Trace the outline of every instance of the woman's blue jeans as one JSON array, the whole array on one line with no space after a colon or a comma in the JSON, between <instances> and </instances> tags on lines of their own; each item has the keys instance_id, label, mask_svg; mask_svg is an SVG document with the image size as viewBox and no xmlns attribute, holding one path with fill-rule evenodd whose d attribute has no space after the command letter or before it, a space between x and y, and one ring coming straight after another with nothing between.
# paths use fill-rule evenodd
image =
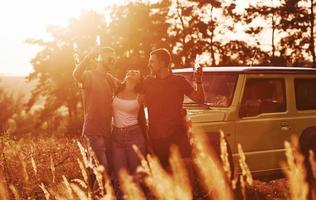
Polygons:
<instances>
[{"instance_id":1,"label":"woman's blue jeans","mask_svg":"<svg viewBox=\"0 0 316 200\"><path fill-rule=\"evenodd\" d=\"M111 162L113 166L114 177L114 181L116 186L116 192L121 193L119 190L119 174L122 169L126 169L129 174L133 175L136 171L137 168L140 164L140 160L132 147L135 144L142 154L145 155L146 151L145 139L141 129L139 125L134 125L124 128L118 128L114 127L111 137L111 157L112 161ZM121 194L118 194L118 199L120 199Z\"/></svg>"},{"instance_id":2,"label":"woman's blue jeans","mask_svg":"<svg viewBox=\"0 0 316 200\"><path fill-rule=\"evenodd\" d=\"M129 127L123 128L118 128L114 127L111 137L111 155L114 173L118 176L119 171L124 168L131 174L135 173L136 169L140 164L140 160L135 152L132 147L135 144L142 154L145 155L146 146L145 145L145 139L141 129L138 125L134 125Z\"/></svg>"}]
</instances>

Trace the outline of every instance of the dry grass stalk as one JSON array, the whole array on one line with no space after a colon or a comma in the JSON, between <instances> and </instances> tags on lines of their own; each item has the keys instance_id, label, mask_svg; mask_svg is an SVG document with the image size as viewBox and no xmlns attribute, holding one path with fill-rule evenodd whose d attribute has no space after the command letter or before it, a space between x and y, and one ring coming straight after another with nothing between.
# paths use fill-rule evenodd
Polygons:
<instances>
[{"instance_id":1,"label":"dry grass stalk","mask_svg":"<svg viewBox=\"0 0 316 200\"><path fill-rule=\"evenodd\" d=\"M65 190L64 192L64 188L62 184L60 186L59 184L54 186L58 187L55 189L57 189L56 191L50 188L49 187L49 192L52 197L52 199L57 200L69 200L69 198L67 198L64 196Z\"/></svg>"},{"instance_id":2,"label":"dry grass stalk","mask_svg":"<svg viewBox=\"0 0 316 200\"><path fill-rule=\"evenodd\" d=\"M100 199L108 199L115 200L115 194L110 180L107 175L103 166L99 164L95 154L91 148L90 144L88 148L89 149L85 149L82 144L78 141L77 142L81 155L83 159L85 168L83 167L82 162L78 161L80 169L86 183L88 183L88 178L87 171L84 169L92 169L94 174L95 174L98 185L98 188L101 196L104 196ZM89 196L92 194L88 193L88 198L90 198ZM105 183L103 181L104 179Z\"/></svg>"},{"instance_id":3,"label":"dry grass stalk","mask_svg":"<svg viewBox=\"0 0 316 200\"><path fill-rule=\"evenodd\" d=\"M144 194L138 185L134 182L132 177L128 174L128 173L125 169L121 171L119 175L120 177L120 183L122 190L124 194L124 199L129 200L145 200L146 198Z\"/></svg>"},{"instance_id":4,"label":"dry grass stalk","mask_svg":"<svg viewBox=\"0 0 316 200\"><path fill-rule=\"evenodd\" d=\"M29 176L27 171L27 167L26 163L22 157L22 155L20 154L18 154L19 159L22 166L22 173L24 180L25 183L28 183L29 181Z\"/></svg>"},{"instance_id":5,"label":"dry grass stalk","mask_svg":"<svg viewBox=\"0 0 316 200\"><path fill-rule=\"evenodd\" d=\"M69 182L67 178L65 178L67 177L63 175L62 177L63 179L63 183L65 187L65 189L66 195L68 199L73 199L73 193Z\"/></svg>"},{"instance_id":6,"label":"dry grass stalk","mask_svg":"<svg viewBox=\"0 0 316 200\"><path fill-rule=\"evenodd\" d=\"M214 199L224 199L226 200L233 199L232 191L227 183L225 175L221 167L215 158L215 154L211 150L206 142L207 141L204 135L201 131L194 129L192 134L194 143L193 142L194 154L194 161L198 169L199 175L203 183L206 190L211 194Z\"/></svg>"},{"instance_id":7,"label":"dry grass stalk","mask_svg":"<svg viewBox=\"0 0 316 200\"><path fill-rule=\"evenodd\" d=\"M77 144L79 148L81 156L82 156L83 162L86 168L89 168L90 167L87 155L87 151L86 150L83 146L78 140L77 143Z\"/></svg>"},{"instance_id":8,"label":"dry grass stalk","mask_svg":"<svg viewBox=\"0 0 316 200\"><path fill-rule=\"evenodd\" d=\"M103 166L99 165L99 166L93 168L93 173L95 174L98 185L98 188L101 196L102 194L102 197L105 193L105 189L104 186L103 181L105 170Z\"/></svg>"},{"instance_id":9,"label":"dry grass stalk","mask_svg":"<svg viewBox=\"0 0 316 200\"><path fill-rule=\"evenodd\" d=\"M50 194L43 183L42 183L39 185L45 196L45 199L48 200L50 199Z\"/></svg>"},{"instance_id":10,"label":"dry grass stalk","mask_svg":"<svg viewBox=\"0 0 316 200\"><path fill-rule=\"evenodd\" d=\"M52 156L50 156L50 169L52 173L52 182L55 183L55 170L56 172L54 162Z\"/></svg>"},{"instance_id":11,"label":"dry grass stalk","mask_svg":"<svg viewBox=\"0 0 316 200\"><path fill-rule=\"evenodd\" d=\"M309 161L311 165L313 176L315 179L316 177L316 162L314 152L311 150L309 150Z\"/></svg>"},{"instance_id":12,"label":"dry grass stalk","mask_svg":"<svg viewBox=\"0 0 316 200\"><path fill-rule=\"evenodd\" d=\"M241 174L243 178L245 178L246 183L251 186L253 185L253 179L249 168L246 162L246 158L243 150L241 145L239 143L238 146L238 151L239 159L239 163L241 170L242 174Z\"/></svg>"},{"instance_id":13,"label":"dry grass stalk","mask_svg":"<svg viewBox=\"0 0 316 200\"><path fill-rule=\"evenodd\" d=\"M228 156L227 143L226 143L223 131L221 129L220 134L220 146L221 154L220 156L223 163L223 168L226 175L229 181L230 179L232 174L231 170Z\"/></svg>"},{"instance_id":14,"label":"dry grass stalk","mask_svg":"<svg viewBox=\"0 0 316 200\"><path fill-rule=\"evenodd\" d=\"M83 188L86 189L88 188L88 186L83 180L79 179L72 179L71 182L77 183L79 185Z\"/></svg>"},{"instance_id":15,"label":"dry grass stalk","mask_svg":"<svg viewBox=\"0 0 316 200\"><path fill-rule=\"evenodd\" d=\"M141 161L141 166L137 169L138 173L145 173L146 175L144 179L146 184L150 190L153 195L158 199L175 199L188 200L192 199L192 193L190 183L186 169L185 165L184 165L179 152L174 146L171 150L171 155L170 160L171 174L167 173L160 164L157 158L149 155L147 157L147 161L136 146L132 146L134 150L140 159Z\"/></svg>"},{"instance_id":16,"label":"dry grass stalk","mask_svg":"<svg viewBox=\"0 0 316 200\"><path fill-rule=\"evenodd\" d=\"M307 199L308 191L308 185L305 180L306 176L306 172L304 166L304 156L301 155L298 151L298 143L297 138L293 138L292 142L293 146L288 142L286 141L284 142L286 158L286 164L282 164L283 171L284 171L288 179L288 184L290 192L290 198L293 200L303 200Z\"/></svg>"},{"instance_id":17,"label":"dry grass stalk","mask_svg":"<svg viewBox=\"0 0 316 200\"><path fill-rule=\"evenodd\" d=\"M146 184L149 188L152 193L156 198L161 200L176 199L176 195L174 191L174 182L172 181L172 177L168 175L168 174L163 168L156 157L151 157L153 156L148 155L147 161L148 160L150 166L151 172L148 176L145 177L145 182Z\"/></svg>"},{"instance_id":18,"label":"dry grass stalk","mask_svg":"<svg viewBox=\"0 0 316 200\"><path fill-rule=\"evenodd\" d=\"M187 172L186 167L181 158L181 156L178 148L172 145L171 150L171 156L169 161L170 163L172 174L172 179L174 183L174 189L175 195L177 199L186 200L190 200L194 197L192 195L192 190L190 180Z\"/></svg>"},{"instance_id":19,"label":"dry grass stalk","mask_svg":"<svg viewBox=\"0 0 316 200\"><path fill-rule=\"evenodd\" d=\"M10 184L9 188L14 196L14 199L16 200L20 200L21 198L17 190L14 185Z\"/></svg>"},{"instance_id":20,"label":"dry grass stalk","mask_svg":"<svg viewBox=\"0 0 316 200\"><path fill-rule=\"evenodd\" d=\"M132 145L132 147L134 151L140 160L141 165L138 169L138 170L142 170L141 171L146 173L149 174L150 172L149 164L145 158L144 155L142 155L141 151L138 149L136 145Z\"/></svg>"},{"instance_id":21,"label":"dry grass stalk","mask_svg":"<svg viewBox=\"0 0 316 200\"><path fill-rule=\"evenodd\" d=\"M8 191L7 184L3 177L4 177L4 175L1 169L0 170L0 196L2 200L8 200L10 199Z\"/></svg>"},{"instance_id":22,"label":"dry grass stalk","mask_svg":"<svg viewBox=\"0 0 316 200\"><path fill-rule=\"evenodd\" d=\"M116 198L114 190L111 183L111 179L106 175L108 174L105 174L106 178L105 176L105 187L106 193L102 198L102 200L116 200Z\"/></svg>"},{"instance_id":23,"label":"dry grass stalk","mask_svg":"<svg viewBox=\"0 0 316 200\"><path fill-rule=\"evenodd\" d=\"M89 200L89 199L86 193L77 185L73 183L71 183L70 186L71 188L79 199L82 200Z\"/></svg>"},{"instance_id":24,"label":"dry grass stalk","mask_svg":"<svg viewBox=\"0 0 316 200\"><path fill-rule=\"evenodd\" d=\"M241 173L239 177L243 199L246 199L246 189L247 185L250 186L254 185L253 184L253 179L249 168L247 164L246 163L246 158L243 150L241 145L239 144L238 143L238 147L239 163L241 171Z\"/></svg>"},{"instance_id":25,"label":"dry grass stalk","mask_svg":"<svg viewBox=\"0 0 316 200\"><path fill-rule=\"evenodd\" d=\"M37 174L37 166L35 161L32 155L31 157L31 163L33 170L35 174L36 176Z\"/></svg>"},{"instance_id":26,"label":"dry grass stalk","mask_svg":"<svg viewBox=\"0 0 316 200\"><path fill-rule=\"evenodd\" d=\"M82 163L80 159L77 159L78 164L80 168L80 170L85 182L88 183L88 176L86 168L85 168L83 163Z\"/></svg>"},{"instance_id":27,"label":"dry grass stalk","mask_svg":"<svg viewBox=\"0 0 316 200\"><path fill-rule=\"evenodd\" d=\"M88 146L88 150L87 151L89 156L88 157L89 161L88 159L89 163L88 166L91 168L95 168L99 166L100 166L100 164L97 158L95 153L90 146L89 148Z\"/></svg>"},{"instance_id":28,"label":"dry grass stalk","mask_svg":"<svg viewBox=\"0 0 316 200\"><path fill-rule=\"evenodd\" d=\"M63 195L58 194L54 194L54 198L57 200L70 200L68 198L61 196Z\"/></svg>"},{"instance_id":29,"label":"dry grass stalk","mask_svg":"<svg viewBox=\"0 0 316 200\"><path fill-rule=\"evenodd\" d=\"M247 185L243 175L239 175L240 186L241 188L242 199L245 200L247 199L246 190Z\"/></svg>"}]
</instances>

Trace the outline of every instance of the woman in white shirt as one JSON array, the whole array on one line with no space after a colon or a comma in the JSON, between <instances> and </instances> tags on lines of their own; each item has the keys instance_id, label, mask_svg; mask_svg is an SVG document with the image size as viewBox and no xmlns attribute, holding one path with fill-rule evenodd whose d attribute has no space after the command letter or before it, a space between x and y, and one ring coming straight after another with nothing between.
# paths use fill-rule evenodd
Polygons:
<instances>
[{"instance_id":1,"label":"woman in white shirt","mask_svg":"<svg viewBox=\"0 0 316 200\"><path fill-rule=\"evenodd\" d=\"M144 120L144 114L143 99L139 93L140 91L142 79L140 71L136 70L129 70L126 75L125 79L121 86L118 90L116 95L113 100L112 106L113 110L113 129L111 143L112 162L113 166L114 176L115 181L118 185L119 179L119 173L122 169L126 169L130 174L134 174L138 165L140 165L140 161L132 147L134 145L145 155L146 151L145 138L145 131L142 125Z\"/></svg>"}]
</instances>

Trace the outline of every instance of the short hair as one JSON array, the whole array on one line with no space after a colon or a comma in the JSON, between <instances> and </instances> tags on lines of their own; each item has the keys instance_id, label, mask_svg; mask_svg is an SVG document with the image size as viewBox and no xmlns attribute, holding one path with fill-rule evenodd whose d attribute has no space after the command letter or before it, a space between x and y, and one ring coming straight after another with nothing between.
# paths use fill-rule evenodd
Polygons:
<instances>
[{"instance_id":1,"label":"short hair","mask_svg":"<svg viewBox=\"0 0 316 200\"><path fill-rule=\"evenodd\" d=\"M102 53L111 53L115 54L115 50L113 48L109 47L102 47L102 51L101 49Z\"/></svg>"},{"instance_id":2,"label":"short hair","mask_svg":"<svg viewBox=\"0 0 316 200\"><path fill-rule=\"evenodd\" d=\"M169 67L171 62L171 55L169 51L165 48L158 48L160 49L153 50L150 54L152 57L153 55L157 56L158 59L164 62L165 62L166 66Z\"/></svg>"}]
</instances>

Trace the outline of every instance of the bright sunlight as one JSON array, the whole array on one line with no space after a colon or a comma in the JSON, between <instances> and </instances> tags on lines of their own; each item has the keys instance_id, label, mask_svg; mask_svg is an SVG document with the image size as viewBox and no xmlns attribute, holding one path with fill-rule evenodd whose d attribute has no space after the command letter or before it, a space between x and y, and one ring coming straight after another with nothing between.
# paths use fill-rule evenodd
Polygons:
<instances>
[{"instance_id":1,"label":"bright sunlight","mask_svg":"<svg viewBox=\"0 0 316 200\"><path fill-rule=\"evenodd\" d=\"M1 4L0 9L0 20L1 28L0 37L1 39L0 52L2 56L0 56L0 74L13 75L26 75L32 71L32 67L30 63L31 59L39 49L38 47L25 44L24 41L28 38L48 38L46 31L46 27L49 25L66 26L70 18L77 17L79 16L82 10L95 10L101 14L105 7L113 4L123 2L123 0L108 0L104 1L100 0L69 0L65 1L61 0L30 0L26 1L12 0Z\"/></svg>"}]
</instances>

